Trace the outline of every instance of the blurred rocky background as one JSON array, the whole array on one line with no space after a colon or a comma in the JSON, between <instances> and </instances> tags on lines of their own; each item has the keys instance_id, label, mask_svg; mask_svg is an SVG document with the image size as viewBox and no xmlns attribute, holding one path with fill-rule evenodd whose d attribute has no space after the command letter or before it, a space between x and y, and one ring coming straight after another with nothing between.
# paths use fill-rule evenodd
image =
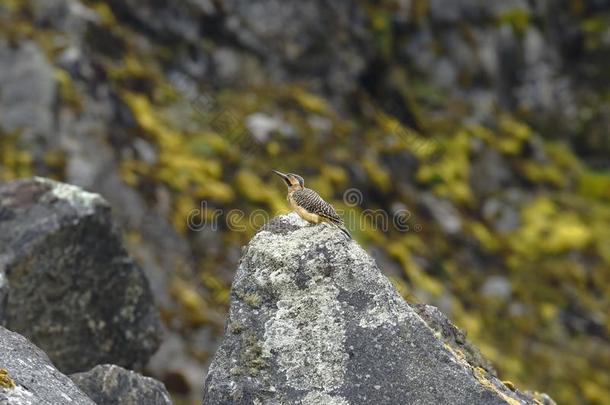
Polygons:
<instances>
[{"instance_id":1,"label":"blurred rocky background","mask_svg":"<svg viewBox=\"0 0 610 405\"><path fill-rule=\"evenodd\" d=\"M229 299L229 289L242 247L265 219L250 213L286 213L285 188L270 172L272 168L302 174L309 185L344 211L354 237L367 248L407 300L435 305L457 324L494 364L500 377L524 387L546 391L560 404L604 404L610 396L610 165L610 3L606 0L393 0L347 0L339 2L278 0L80 0L1 0L0 5L0 176L2 182L35 174L68 182L102 195L110 203L125 235L128 250L148 277L168 333L144 372L164 382L178 405L201 402L203 376L219 342ZM402 213L400 229L375 221L359 222L366 209ZM357 188L356 200L343 199L344 190ZM236 208L246 215L229 215Z\"/></svg>"}]
</instances>

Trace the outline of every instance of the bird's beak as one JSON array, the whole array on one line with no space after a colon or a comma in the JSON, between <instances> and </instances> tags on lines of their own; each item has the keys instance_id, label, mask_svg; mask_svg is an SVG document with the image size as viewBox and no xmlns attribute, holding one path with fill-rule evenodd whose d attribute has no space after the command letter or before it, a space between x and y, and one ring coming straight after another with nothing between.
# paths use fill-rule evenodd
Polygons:
<instances>
[{"instance_id":1,"label":"bird's beak","mask_svg":"<svg viewBox=\"0 0 610 405\"><path fill-rule=\"evenodd\" d=\"M282 178L286 183L289 187L291 185L290 181L287 175L276 170L273 170L274 173Z\"/></svg>"}]
</instances>

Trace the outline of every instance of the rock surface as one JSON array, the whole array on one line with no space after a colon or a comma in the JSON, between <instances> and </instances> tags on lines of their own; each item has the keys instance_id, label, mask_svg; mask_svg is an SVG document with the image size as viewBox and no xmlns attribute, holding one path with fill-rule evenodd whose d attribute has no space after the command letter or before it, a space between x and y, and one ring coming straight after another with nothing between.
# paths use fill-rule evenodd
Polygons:
<instances>
[{"instance_id":1,"label":"rock surface","mask_svg":"<svg viewBox=\"0 0 610 405\"><path fill-rule=\"evenodd\" d=\"M205 384L203 404L325 404L329 405L382 404L534 404L533 398L507 387L484 368L485 364L463 343L464 336L438 312L428 306L419 308L423 318L402 299L374 262L356 242L345 240L338 230L323 226L308 226L294 214L272 219L251 241L245 250L232 287L231 304L223 342L211 366Z\"/></svg>"},{"instance_id":2,"label":"rock surface","mask_svg":"<svg viewBox=\"0 0 610 405\"><path fill-rule=\"evenodd\" d=\"M112 363L131 368L143 366L158 347L161 335L161 325L147 281L142 272L127 255L120 239L112 224L109 205L98 195L86 192L76 187L38 178L13 182L0 187L0 273L8 280L8 293L4 313L6 327L24 335L46 352L54 363L62 372L69 373L87 370L99 364Z\"/></svg>"},{"instance_id":3,"label":"rock surface","mask_svg":"<svg viewBox=\"0 0 610 405\"><path fill-rule=\"evenodd\" d=\"M99 405L136 405L140 404L153 405L171 405L170 397L164 385L160 382L154 379L143 376L135 372L113 365L100 365L87 372L74 374L71 377L78 387Z\"/></svg>"},{"instance_id":4,"label":"rock surface","mask_svg":"<svg viewBox=\"0 0 610 405\"><path fill-rule=\"evenodd\" d=\"M478 327L468 331L476 342L503 349L494 359L510 375L552 392L564 403L585 403L610 396L610 385L602 378L610 367L609 347L607 294L598 290L610 283L588 280L610 268L607 228L610 117L607 92L610 42L607 1L559 1L401 0L396 2L237 0L158 1L154 0L23 0L0 3L0 55L0 177L7 179L35 174L57 178L103 195L128 235L128 250L143 266L176 340L161 354L179 352L168 362L162 357L150 371L165 381L191 381L196 374L199 384L187 387L197 404L201 399L203 371L208 368L208 351L216 350L228 294L243 239L230 228L181 233L188 202L205 200L227 213L239 199L240 209L250 212L285 203L282 188L264 174L272 161L300 174L326 198L341 199L338 190L348 185L364 192L361 208L394 212L408 207L410 232L421 225L423 234L366 233L378 250L378 264L418 298L439 307L459 323L476 322ZM244 190L236 173L255 173L274 193L235 194L232 201L214 197L215 189ZM447 229L418 198L428 192L449 203L462 226ZM249 141L225 144L219 138L233 140L234 125L223 125L224 120L245 124L256 140L269 139L255 151ZM510 296L489 294L480 275L505 276ZM262 114L284 123L265 135L251 121ZM563 235L565 250L546 255L548 235ZM440 144L442 156L420 156L420 152ZM304 158L284 162L281 156L305 150ZM191 305L181 297L203 298L208 307ZM585 246L577 240L591 232L593 236ZM493 133L472 131L479 123ZM186 285L189 289L176 294L175 285ZM562 140L568 140L574 151L564 150ZM589 163L602 173L583 170ZM559 215L546 214L551 203ZM583 224L574 233L574 218ZM412 249L401 248L403 236ZM549 204L531 204L541 198Z\"/></svg>"},{"instance_id":5,"label":"rock surface","mask_svg":"<svg viewBox=\"0 0 610 405\"><path fill-rule=\"evenodd\" d=\"M225 20L225 26L243 46L266 59L267 69L274 73L273 77L282 78L293 76L304 77L313 81L322 81L336 93L345 94L352 91L372 55L371 37L366 28L366 14L357 2L351 0L339 2L313 1L309 2L266 0L259 1L241 0L231 0L223 3L224 11L228 16ZM329 41L328 38L341 38L341 41Z\"/></svg>"},{"instance_id":6,"label":"rock surface","mask_svg":"<svg viewBox=\"0 0 610 405\"><path fill-rule=\"evenodd\" d=\"M0 387L0 404L7 405L96 405L93 401L77 388L69 378L58 371L53 365L46 354L22 336L0 326Z\"/></svg>"}]
</instances>

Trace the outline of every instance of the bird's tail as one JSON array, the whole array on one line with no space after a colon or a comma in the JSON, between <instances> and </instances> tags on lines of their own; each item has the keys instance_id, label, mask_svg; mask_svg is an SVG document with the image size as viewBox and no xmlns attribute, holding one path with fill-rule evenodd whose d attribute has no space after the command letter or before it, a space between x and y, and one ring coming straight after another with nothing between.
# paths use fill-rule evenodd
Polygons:
<instances>
[{"instance_id":1,"label":"bird's tail","mask_svg":"<svg viewBox=\"0 0 610 405\"><path fill-rule=\"evenodd\" d=\"M344 233L348 240L352 239L352 237L349 231L345 226L346 225L340 224L336 224L339 229Z\"/></svg>"}]
</instances>

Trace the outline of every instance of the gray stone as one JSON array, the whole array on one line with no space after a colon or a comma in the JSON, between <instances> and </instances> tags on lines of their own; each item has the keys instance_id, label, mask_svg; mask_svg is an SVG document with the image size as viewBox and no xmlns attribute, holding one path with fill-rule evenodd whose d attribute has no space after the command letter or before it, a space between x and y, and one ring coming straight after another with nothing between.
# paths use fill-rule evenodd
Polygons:
<instances>
[{"instance_id":1,"label":"gray stone","mask_svg":"<svg viewBox=\"0 0 610 405\"><path fill-rule=\"evenodd\" d=\"M276 132L286 136L293 136L296 130L289 124L284 121L281 117L268 115L268 114L257 112L246 117L246 127L259 143L266 143L272 134Z\"/></svg>"},{"instance_id":2,"label":"gray stone","mask_svg":"<svg viewBox=\"0 0 610 405\"><path fill-rule=\"evenodd\" d=\"M8 279L9 291L5 314L7 327L26 336L45 351L60 370L69 373L87 370L98 364L112 363L128 367L142 367L158 347L161 336L161 325L148 284L143 273L125 252L120 238L113 226L109 206L99 195L86 192L76 187L39 178L35 178L8 183L0 188L0 272Z\"/></svg>"},{"instance_id":3,"label":"gray stone","mask_svg":"<svg viewBox=\"0 0 610 405\"><path fill-rule=\"evenodd\" d=\"M491 375L496 376L496 371L488 360L484 358L478 348L468 341L466 334L450 322L440 310L434 306L423 304L416 304L411 306L418 314L444 343L451 347L451 349L463 356L469 365L473 367L479 367L483 369Z\"/></svg>"},{"instance_id":4,"label":"gray stone","mask_svg":"<svg viewBox=\"0 0 610 405\"><path fill-rule=\"evenodd\" d=\"M9 290L8 283L6 277L4 273L0 272L0 325L3 325L5 320L6 302L7 304Z\"/></svg>"},{"instance_id":5,"label":"gray stone","mask_svg":"<svg viewBox=\"0 0 610 405\"><path fill-rule=\"evenodd\" d=\"M488 276L485 280L481 288L481 295L485 297L492 298L496 298L502 300L506 300L510 297L512 288L510 281L506 277L500 276Z\"/></svg>"},{"instance_id":6,"label":"gray stone","mask_svg":"<svg viewBox=\"0 0 610 405\"><path fill-rule=\"evenodd\" d=\"M187 342L183 337L173 332L169 332L164 338L163 342L159 349L151 359L147 365L146 370L150 372L152 377L164 382L169 390L174 394L180 395L181 399L186 403L197 403L201 401L201 397L203 390L203 381L202 377L206 374L208 368L203 366L193 354L188 345L196 344L196 347L201 348L206 351L209 350L213 353L215 349L219 344L220 338L215 336L204 339L191 339ZM201 328L210 334L212 333L206 328Z\"/></svg>"},{"instance_id":7,"label":"gray stone","mask_svg":"<svg viewBox=\"0 0 610 405\"><path fill-rule=\"evenodd\" d=\"M7 131L23 131L25 136L30 138L39 137L48 137L52 131L53 119L51 106L54 101L56 88L52 67L39 47L33 42L24 42L17 47L11 47L5 41L0 41L0 129Z\"/></svg>"},{"instance_id":8,"label":"gray stone","mask_svg":"<svg viewBox=\"0 0 610 405\"><path fill-rule=\"evenodd\" d=\"M367 21L364 8L355 1L349 0L339 2L315 1L304 2L280 0L228 0L223 3L223 9L228 17L225 24L228 31L232 33L242 45L264 58L268 69L277 74L274 79L285 79L292 76L310 78L315 82L321 80L336 93L345 94L356 87L358 78L373 55L372 39L367 29Z\"/></svg>"},{"instance_id":9,"label":"gray stone","mask_svg":"<svg viewBox=\"0 0 610 405\"><path fill-rule=\"evenodd\" d=\"M309 226L293 213L272 219L251 241L245 250L234 280L224 340L214 359L205 382L203 404L326 404L330 405L383 404L504 404L508 403L533 404L533 399L504 386L466 344L464 335L433 307L419 308L421 315L404 301L366 252L353 240L347 241L336 228L323 225Z\"/></svg>"},{"instance_id":10,"label":"gray stone","mask_svg":"<svg viewBox=\"0 0 610 405\"><path fill-rule=\"evenodd\" d=\"M164 385L160 382L152 378L143 376L135 372L120 367L115 365L100 365L87 372L74 374L70 377L78 387L99 405L171 405L171 399Z\"/></svg>"},{"instance_id":11,"label":"gray stone","mask_svg":"<svg viewBox=\"0 0 610 405\"><path fill-rule=\"evenodd\" d=\"M493 227L497 232L506 234L515 230L520 224L520 214L518 210L518 205L508 197L505 194L498 198L490 198L484 201L482 209L483 218L491 223Z\"/></svg>"},{"instance_id":12,"label":"gray stone","mask_svg":"<svg viewBox=\"0 0 610 405\"><path fill-rule=\"evenodd\" d=\"M5 405L96 405L93 401L82 392L75 385L69 378L58 371L51 362L46 354L24 337L0 326L0 377L4 377L0 382L0 404Z\"/></svg>"},{"instance_id":13,"label":"gray stone","mask_svg":"<svg viewBox=\"0 0 610 405\"><path fill-rule=\"evenodd\" d=\"M449 235L455 234L461 231L462 225L460 214L453 204L448 200L439 198L430 193L422 193L421 200L422 204L426 207L444 232Z\"/></svg>"},{"instance_id":14,"label":"gray stone","mask_svg":"<svg viewBox=\"0 0 610 405\"><path fill-rule=\"evenodd\" d=\"M478 197L483 198L497 193L514 182L511 171L508 169L508 165L504 158L494 149L487 147L484 147L473 157L472 168L470 176L470 184L474 192Z\"/></svg>"}]
</instances>

